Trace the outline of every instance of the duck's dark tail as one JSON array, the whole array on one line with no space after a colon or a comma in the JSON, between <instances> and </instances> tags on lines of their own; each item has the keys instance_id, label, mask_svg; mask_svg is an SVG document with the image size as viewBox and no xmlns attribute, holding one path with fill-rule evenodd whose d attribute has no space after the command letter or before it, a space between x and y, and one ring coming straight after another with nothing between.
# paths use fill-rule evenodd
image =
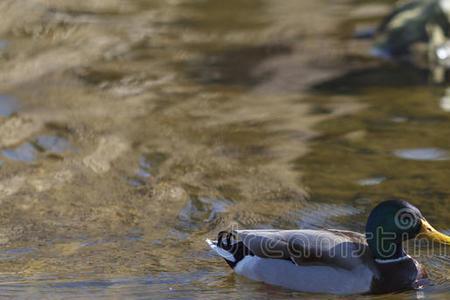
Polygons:
<instances>
[{"instance_id":1,"label":"duck's dark tail","mask_svg":"<svg viewBox=\"0 0 450 300\"><path fill-rule=\"evenodd\" d=\"M242 260L245 256L249 255L253 255L249 249L244 245L242 241L238 241L234 233L226 231L221 231L218 235L217 241L212 241L208 239L206 241L211 248L228 263L231 268L234 268L238 262Z\"/></svg>"}]
</instances>

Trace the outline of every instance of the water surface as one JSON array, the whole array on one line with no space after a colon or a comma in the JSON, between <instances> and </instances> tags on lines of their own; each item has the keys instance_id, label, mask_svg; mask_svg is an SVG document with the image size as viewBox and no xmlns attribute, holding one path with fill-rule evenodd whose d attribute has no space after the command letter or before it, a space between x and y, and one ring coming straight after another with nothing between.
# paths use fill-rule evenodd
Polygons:
<instances>
[{"instance_id":1,"label":"water surface","mask_svg":"<svg viewBox=\"0 0 450 300\"><path fill-rule=\"evenodd\" d=\"M233 276L226 264L210 252L203 240L226 228L312 228L331 227L362 231L369 210L381 200L394 196L407 198L420 207L429 220L440 229L448 231L450 118L444 99L446 87L430 84L428 71L411 66L382 62L368 56L371 41L352 39L358 28L370 28L388 8L389 1L266 0L194 1L131 1L5 0L0 3L0 42L0 74L0 95L15 95L0 99L0 146L2 151L0 177L0 293L1 297L85 299L107 298L198 299L238 299L331 298L291 292ZM382 299L444 298L449 294L448 275L450 264L446 256L421 256L435 284L423 290L373 298ZM18 99L20 105L4 106L1 99Z\"/></svg>"}]
</instances>

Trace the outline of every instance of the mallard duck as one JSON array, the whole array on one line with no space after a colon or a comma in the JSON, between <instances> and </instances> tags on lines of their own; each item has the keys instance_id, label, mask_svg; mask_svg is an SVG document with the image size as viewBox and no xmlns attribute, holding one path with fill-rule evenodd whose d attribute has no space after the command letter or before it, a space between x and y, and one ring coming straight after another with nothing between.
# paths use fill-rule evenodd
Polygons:
<instances>
[{"instance_id":1,"label":"mallard duck","mask_svg":"<svg viewBox=\"0 0 450 300\"><path fill-rule=\"evenodd\" d=\"M407 1L400 1L391 14L386 17L381 23L377 30L376 42L372 52L375 56L390 57L402 56L409 53L412 45L419 42L429 43L430 39L430 35L427 26L437 26L447 35L450 29L450 24L449 20L450 14L450 0L409 0Z\"/></svg>"},{"instance_id":2,"label":"mallard duck","mask_svg":"<svg viewBox=\"0 0 450 300\"><path fill-rule=\"evenodd\" d=\"M407 254L402 246L403 241L419 238L450 245L450 237L438 232L429 224L416 207L403 200L387 200L376 206L371 212L367 222L365 234L349 231L332 229L322 230L237 230L220 232L217 241L205 240L218 255L222 257L235 272L250 279L302 292L340 294L379 294L419 288L427 283L427 275L423 267L412 257Z\"/></svg>"}]
</instances>

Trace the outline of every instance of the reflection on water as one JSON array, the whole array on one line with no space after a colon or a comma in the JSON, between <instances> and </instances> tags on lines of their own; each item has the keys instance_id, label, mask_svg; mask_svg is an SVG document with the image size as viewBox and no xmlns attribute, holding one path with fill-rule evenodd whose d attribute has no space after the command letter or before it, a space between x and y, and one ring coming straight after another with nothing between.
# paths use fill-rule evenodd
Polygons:
<instances>
[{"instance_id":1,"label":"reflection on water","mask_svg":"<svg viewBox=\"0 0 450 300\"><path fill-rule=\"evenodd\" d=\"M51 153L63 153L70 150L71 149L71 145L70 144L65 138L57 136L45 135L41 135L36 138L36 145L41 149L44 151Z\"/></svg>"},{"instance_id":2,"label":"reflection on water","mask_svg":"<svg viewBox=\"0 0 450 300\"><path fill-rule=\"evenodd\" d=\"M309 296L259 284L230 274L228 267L208 250L203 240L230 226L258 228L334 227L362 231L370 208L381 199L395 195L411 199L438 228L448 229L448 161L450 117L439 105L445 89L429 85L429 73L414 67L381 63L367 55L371 42L351 40L353 30L376 20L380 15L360 15L368 10L368 1L242 1L176 1L108 0L102 1L34 0L26 1L0 0L0 95L0 137L2 161L0 176L0 297L26 298L88 298L217 299L248 299L302 297ZM421 294L411 291L386 298L443 297L448 291L449 260L445 257L422 257L436 283ZM386 1L369 1L382 7Z\"/></svg>"},{"instance_id":3,"label":"reflection on water","mask_svg":"<svg viewBox=\"0 0 450 300\"><path fill-rule=\"evenodd\" d=\"M2 151L3 156L9 159L14 160L26 162L30 163L34 161L37 157L38 153L36 149L33 145L29 143L26 143L14 149L6 149Z\"/></svg>"},{"instance_id":4,"label":"reflection on water","mask_svg":"<svg viewBox=\"0 0 450 300\"><path fill-rule=\"evenodd\" d=\"M9 96L4 95L0 95L0 116L7 117L14 113L18 110L18 104L15 99ZM1 47L1 43L0 45Z\"/></svg>"},{"instance_id":5,"label":"reflection on water","mask_svg":"<svg viewBox=\"0 0 450 300\"><path fill-rule=\"evenodd\" d=\"M448 152L444 150L435 148L421 148L417 149L406 149L398 150L394 151L394 155L401 158L406 159L414 160L431 161L448 160L449 158Z\"/></svg>"},{"instance_id":6,"label":"reflection on water","mask_svg":"<svg viewBox=\"0 0 450 300\"><path fill-rule=\"evenodd\" d=\"M31 248L15 248L17 249L12 249L4 250L0 252L0 260L15 260L19 257L17 256L26 255L31 253L35 250Z\"/></svg>"},{"instance_id":7,"label":"reflection on water","mask_svg":"<svg viewBox=\"0 0 450 300\"><path fill-rule=\"evenodd\" d=\"M444 96L440 99L440 103L441 109L447 112L450 112L450 89L447 89Z\"/></svg>"},{"instance_id":8,"label":"reflection on water","mask_svg":"<svg viewBox=\"0 0 450 300\"><path fill-rule=\"evenodd\" d=\"M364 186L368 186L381 184L382 182L386 180L386 178L382 176L378 176L380 177L375 177L363 179L357 181L358 184Z\"/></svg>"}]
</instances>

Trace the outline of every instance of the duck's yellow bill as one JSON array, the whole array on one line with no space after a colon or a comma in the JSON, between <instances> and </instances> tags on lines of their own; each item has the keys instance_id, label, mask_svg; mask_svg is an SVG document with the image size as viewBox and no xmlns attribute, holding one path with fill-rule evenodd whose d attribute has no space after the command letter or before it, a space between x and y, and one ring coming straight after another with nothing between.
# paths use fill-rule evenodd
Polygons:
<instances>
[{"instance_id":1,"label":"duck's yellow bill","mask_svg":"<svg viewBox=\"0 0 450 300\"><path fill-rule=\"evenodd\" d=\"M444 244L450 245L450 237L437 231L437 230L430 225L426 219L421 219L421 224L420 237L423 237L435 242L438 242Z\"/></svg>"}]
</instances>

